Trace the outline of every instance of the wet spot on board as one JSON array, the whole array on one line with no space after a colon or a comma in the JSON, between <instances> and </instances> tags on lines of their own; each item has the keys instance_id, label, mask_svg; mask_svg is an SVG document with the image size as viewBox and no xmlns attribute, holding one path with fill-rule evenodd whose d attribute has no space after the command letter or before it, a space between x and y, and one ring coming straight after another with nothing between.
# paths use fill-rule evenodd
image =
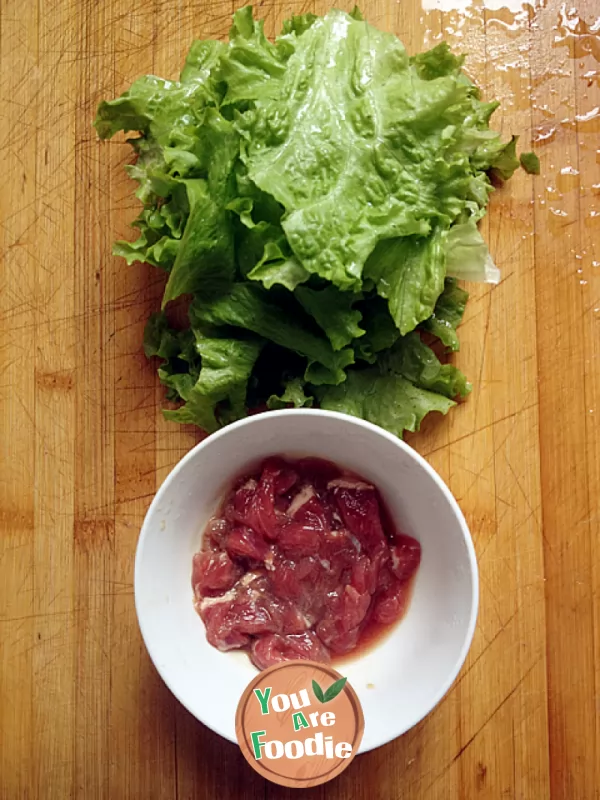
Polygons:
<instances>
[{"instance_id":1,"label":"wet spot on board","mask_svg":"<svg viewBox=\"0 0 600 800\"><path fill-rule=\"evenodd\" d=\"M487 768L482 762L478 762L476 770L476 786L479 791L485 787L486 781L487 772Z\"/></svg>"},{"instance_id":2,"label":"wet spot on board","mask_svg":"<svg viewBox=\"0 0 600 800\"><path fill-rule=\"evenodd\" d=\"M69 370L47 371L36 370L35 375L35 383L38 388L45 389L63 391L68 391L72 389L74 385L73 371Z\"/></svg>"},{"instance_id":3,"label":"wet spot on board","mask_svg":"<svg viewBox=\"0 0 600 800\"><path fill-rule=\"evenodd\" d=\"M115 524L113 519L103 518L95 518L91 519L83 519L75 520L74 527L74 542L76 547L83 552L91 552L100 550L111 545L115 534Z\"/></svg>"}]
</instances>

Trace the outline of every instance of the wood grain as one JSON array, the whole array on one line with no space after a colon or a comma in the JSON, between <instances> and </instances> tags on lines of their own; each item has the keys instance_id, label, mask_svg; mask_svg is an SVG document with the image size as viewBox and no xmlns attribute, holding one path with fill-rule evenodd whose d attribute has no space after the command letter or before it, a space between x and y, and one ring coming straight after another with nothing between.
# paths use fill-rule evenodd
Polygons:
<instances>
[{"instance_id":1,"label":"wood grain","mask_svg":"<svg viewBox=\"0 0 600 800\"><path fill-rule=\"evenodd\" d=\"M2 279L0 290L0 799L29 798L291 798L296 793L268 784L248 767L238 749L204 729L175 701L156 674L141 642L134 611L132 577L136 537L150 498L171 467L197 439L197 432L165 423L159 411L161 391L140 349L144 320L158 306L162 278L148 266L127 267L111 255L111 241L125 235L137 211L131 184L122 170L129 151L117 142L99 144L90 126L98 100L121 93L141 73L175 77L193 37L225 37L235 4L214 1L58 0L2 0L0 11L0 152L4 189L0 196ZM473 288L456 360L475 384L472 396L445 419L427 420L422 433L409 439L450 484L471 525L481 569L481 610L473 647L458 680L436 711L401 739L359 758L333 783L304 792L316 798L441 798L598 799L600 795L600 368L600 171L598 160L600 90L597 0L569 8L556 0L498 9L498 2L433 0L395 2L369 0L361 6L371 22L400 36L412 53L445 38L455 50L468 52L467 69L487 97L502 101L493 123L539 152L542 176L519 174L494 196L483 230L504 277L498 288ZM272 34L291 11L327 10L324 0L303 4L265 0L259 10Z\"/></svg>"}]
</instances>

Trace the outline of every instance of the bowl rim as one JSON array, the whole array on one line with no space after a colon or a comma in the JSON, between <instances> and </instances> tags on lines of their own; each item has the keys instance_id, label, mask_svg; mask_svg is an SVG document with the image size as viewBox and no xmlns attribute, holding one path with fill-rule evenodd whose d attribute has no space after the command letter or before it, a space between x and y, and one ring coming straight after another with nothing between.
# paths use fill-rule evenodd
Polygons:
<instances>
[{"instance_id":1,"label":"bowl rim","mask_svg":"<svg viewBox=\"0 0 600 800\"><path fill-rule=\"evenodd\" d=\"M379 426L354 416L329 410L306 408L291 408L261 412L230 424L207 436L182 457L170 471L157 490L144 517L136 547L134 566L134 598L136 614L143 641L154 666L166 686L187 711L205 726L225 739L237 744L236 740L204 719L189 707L182 695L158 665L158 657L145 621L145 613L140 607L139 587L142 581L141 566L145 542L149 534L151 520L160 507L164 493L186 467L207 445L242 428L264 419L284 416L307 417L316 415L353 424L387 440L402 450L417 464L426 471L448 502L459 525L466 548L469 571L472 585L469 620L461 649L454 665L439 690L424 710L416 714L400 727L396 733L379 737L368 747L359 749L359 754L378 748L401 736L420 722L438 705L451 688L464 664L474 636L479 608L479 574L475 550L471 534L461 509L449 488L433 467L415 450L402 440Z\"/></svg>"}]
</instances>

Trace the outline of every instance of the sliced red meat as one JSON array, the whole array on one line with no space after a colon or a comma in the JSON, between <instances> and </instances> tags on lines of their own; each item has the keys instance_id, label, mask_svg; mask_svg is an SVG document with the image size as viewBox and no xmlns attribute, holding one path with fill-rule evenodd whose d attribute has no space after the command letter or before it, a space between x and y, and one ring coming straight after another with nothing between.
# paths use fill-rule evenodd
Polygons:
<instances>
[{"instance_id":1,"label":"sliced red meat","mask_svg":"<svg viewBox=\"0 0 600 800\"><path fill-rule=\"evenodd\" d=\"M378 578L378 591L382 591L390 587L394 582L395 584L396 579L391 570L390 565L389 559L382 567L380 570Z\"/></svg>"},{"instance_id":2,"label":"sliced red meat","mask_svg":"<svg viewBox=\"0 0 600 800\"><path fill-rule=\"evenodd\" d=\"M254 664L261 670L283 661L297 659L318 661L324 663L328 663L330 659L328 652L313 631L297 635L276 635L265 636L253 641L250 655Z\"/></svg>"},{"instance_id":3,"label":"sliced red meat","mask_svg":"<svg viewBox=\"0 0 600 800\"><path fill-rule=\"evenodd\" d=\"M347 652L356 645L359 634L359 627L365 618L371 602L371 596L368 592L360 593L352 586L346 586L331 598L325 615L316 628L316 632L323 643L332 651L338 653Z\"/></svg>"},{"instance_id":4,"label":"sliced red meat","mask_svg":"<svg viewBox=\"0 0 600 800\"><path fill-rule=\"evenodd\" d=\"M236 630L242 633L255 636L260 634L278 632L282 630L282 613L280 607L270 601L269 597L250 590L244 590L231 604L229 614L234 623Z\"/></svg>"},{"instance_id":5,"label":"sliced red meat","mask_svg":"<svg viewBox=\"0 0 600 800\"><path fill-rule=\"evenodd\" d=\"M386 546L386 540L382 525L377 494L374 488L366 484L359 483L355 486L348 486L342 481L338 483L334 482L330 484L331 490L336 501L345 526L358 540L365 549L369 555L373 555Z\"/></svg>"},{"instance_id":6,"label":"sliced red meat","mask_svg":"<svg viewBox=\"0 0 600 800\"><path fill-rule=\"evenodd\" d=\"M200 604L199 613L205 624L207 639L211 645L222 651L240 648L249 644L250 637L239 630L235 619L229 614L231 602L220 598L207 598Z\"/></svg>"},{"instance_id":7,"label":"sliced red meat","mask_svg":"<svg viewBox=\"0 0 600 800\"><path fill-rule=\"evenodd\" d=\"M297 575L296 563L286 560L280 560L269 573L269 577L272 585L273 591L278 597L294 600L299 598L302 593L302 587Z\"/></svg>"},{"instance_id":8,"label":"sliced red meat","mask_svg":"<svg viewBox=\"0 0 600 800\"><path fill-rule=\"evenodd\" d=\"M277 542L278 546L285 555L289 557L296 558L318 554L321 537L319 532L300 523L292 521L288 523L280 530Z\"/></svg>"},{"instance_id":9,"label":"sliced red meat","mask_svg":"<svg viewBox=\"0 0 600 800\"><path fill-rule=\"evenodd\" d=\"M225 543L226 550L232 558L247 558L259 561L263 561L269 552L269 547L265 540L251 529L245 526L238 526L228 534Z\"/></svg>"},{"instance_id":10,"label":"sliced red meat","mask_svg":"<svg viewBox=\"0 0 600 800\"><path fill-rule=\"evenodd\" d=\"M254 492L252 499L246 508L245 523L257 533L270 540L277 539L279 524L275 509L275 481L282 469L275 464L267 462L264 466L260 480Z\"/></svg>"},{"instance_id":11,"label":"sliced red meat","mask_svg":"<svg viewBox=\"0 0 600 800\"><path fill-rule=\"evenodd\" d=\"M358 557L352 569L350 583L361 594L367 593L371 595L375 593L378 583L380 563L380 559L371 560L367 556L363 555Z\"/></svg>"},{"instance_id":12,"label":"sliced red meat","mask_svg":"<svg viewBox=\"0 0 600 800\"><path fill-rule=\"evenodd\" d=\"M289 463L280 458L269 458L251 476L238 481L205 531L205 551L194 556L192 579L198 611L205 623L208 642L221 650L247 648L255 664L261 668L295 657L327 661L331 653L344 654L356 648L372 623L393 624L404 614L410 594L410 584L420 560L420 547L416 540L396 533L374 486L341 472L336 466L313 458Z\"/></svg>"},{"instance_id":13,"label":"sliced red meat","mask_svg":"<svg viewBox=\"0 0 600 800\"><path fill-rule=\"evenodd\" d=\"M410 582L402 581L395 579L388 588L384 590L375 597L373 611L373 620L378 623L388 625L397 621L404 615L410 595L410 590L411 586Z\"/></svg>"},{"instance_id":14,"label":"sliced red meat","mask_svg":"<svg viewBox=\"0 0 600 800\"><path fill-rule=\"evenodd\" d=\"M353 567L360 556L361 551L360 542L347 531L341 528L341 530L327 531L323 532L319 553L320 557L328 572L331 580L335 582L335 589L340 583L345 584L350 582Z\"/></svg>"},{"instance_id":15,"label":"sliced red meat","mask_svg":"<svg viewBox=\"0 0 600 800\"><path fill-rule=\"evenodd\" d=\"M357 647L360 639L361 631L361 627L356 627L347 631L338 632L328 640L327 646L331 652L336 655L343 655L352 651Z\"/></svg>"},{"instance_id":16,"label":"sliced red meat","mask_svg":"<svg viewBox=\"0 0 600 800\"><path fill-rule=\"evenodd\" d=\"M260 535L269 539L276 539L278 522L275 506L275 482L283 468L274 461L267 461L264 466L259 482L252 478L243 483L236 491L231 502L226 505L226 516L233 521L250 528Z\"/></svg>"},{"instance_id":17,"label":"sliced red meat","mask_svg":"<svg viewBox=\"0 0 600 800\"><path fill-rule=\"evenodd\" d=\"M274 487L275 495L278 496L285 495L294 487L298 480L298 476L296 472L288 467L283 467L275 479Z\"/></svg>"},{"instance_id":18,"label":"sliced red meat","mask_svg":"<svg viewBox=\"0 0 600 800\"><path fill-rule=\"evenodd\" d=\"M401 581L406 581L410 579L419 567L421 556L421 547L418 541L412 537L401 534L397 534L394 538L394 543L390 548L390 567L395 577Z\"/></svg>"},{"instance_id":19,"label":"sliced red meat","mask_svg":"<svg viewBox=\"0 0 600 800\"><path fill-rule=\"evenodd\" d=\"M325 488L329 482L340 477L342 472L338 466L322 459L308 457L297 461L294 465L301 477L306 481L320 488Z\"/></svg>"},{"instance_id":20,"label":"sliced red meat","mask_svg":"<svg viewBox=\"0 0 600 800\"><path fill-rule=\"evenodd\" d=\"M309 620L300 610L300 609L291 602L282 601L281 624L281 632L284 634L299 634L307 631L310 626Z\"/></svg>"},{"instance_id":21,"label":"sliced red meat","mask_svg":"<svg viewBox=\"0 0 600 800\"><path fill-rule=\"evenodd\" d=\"M224 592L231 588L242 574L242 568L234 563L226 552L207 551L195 554L193 560L192 585L196 596L201 596L211 592Z\"/></svg>"},{"instance_id":22,"label":"sliced red meat","mask_svg":"<svg viewBox=\"0 0 600 800\"><path fill-rule=\"evenodd\" d=\"M317 560L313 557L305 557L307 558L302 558L296 561L297 575L299 580L310 579L314 577L317 566Z\"/></svg>"},{"instance_id":23,"label":"sliced red meat","mask_svg":"<svg viewBox=\"0 0 600 800\"><path fill-rule=\"evenodd\" d=\"M227 519L219 517L214 517L209 522L205 530L204 536L211 550L220 550L224 549L226 538L231 528L231 524Z\"/></svg>"},{"instance_id":24,"label":"sliced red meat","mask_svg":"<svg viewBox=\"0 0 600 800\"><path fill-rule=\"evenodd\" d=\"M311 582L311 578L316 574L316 560L310 557L297 560L290 560L286 558L277 557L268 573L273 593L280 598L295 600L299 600L305 591L303 581Z\"/></svg>"},{"instance_id":25,"label":"sliced red meat","mask_svg":"<svg viewBox=\"0 0 600 800\"><path fill-rule=\"evenodd\" d=\"M321 531L332 528L330 517L320 497L315 491L314 487L305 485L301 489L292 499L286 511L286 515L297 522L313 529Z\"/></svg>"},{"instance_id":26,"label":"sliced red meat","mask_svg":"<svg viewBox=\"0 0 600 800\"><path fill-rule=\"evenodd\" d=\"M224 511L224 515L229 521L240 524L245 525L248 517L250 507L254 498L255 492L257 485L257 481L253 479L248 479L243 485L236 489L232 497L226 505Z\"/></svg>"}]
</instances>

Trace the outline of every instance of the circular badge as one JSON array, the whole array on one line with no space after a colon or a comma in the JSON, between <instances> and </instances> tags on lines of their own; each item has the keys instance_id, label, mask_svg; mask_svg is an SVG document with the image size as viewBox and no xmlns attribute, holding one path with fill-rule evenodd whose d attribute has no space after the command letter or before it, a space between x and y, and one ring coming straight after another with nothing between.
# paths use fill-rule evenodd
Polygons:
<instances>
[{"instance_id":1,"label":"circular badge","mask_svg":"<svg viewBox=\"0 0 600 800\"><path fill-rule=\"evenodd\" d=\"M278 664L258 674L246 688L239 703L236 716L236 736L245 758L258 773L272 782L288 787L307 788L324 783L336 777L348 766L358 752L364 730L364 719L360 703L355 692L342 675L328 665L310 661L291 661Z\"/></svg>"}]
</instances>

